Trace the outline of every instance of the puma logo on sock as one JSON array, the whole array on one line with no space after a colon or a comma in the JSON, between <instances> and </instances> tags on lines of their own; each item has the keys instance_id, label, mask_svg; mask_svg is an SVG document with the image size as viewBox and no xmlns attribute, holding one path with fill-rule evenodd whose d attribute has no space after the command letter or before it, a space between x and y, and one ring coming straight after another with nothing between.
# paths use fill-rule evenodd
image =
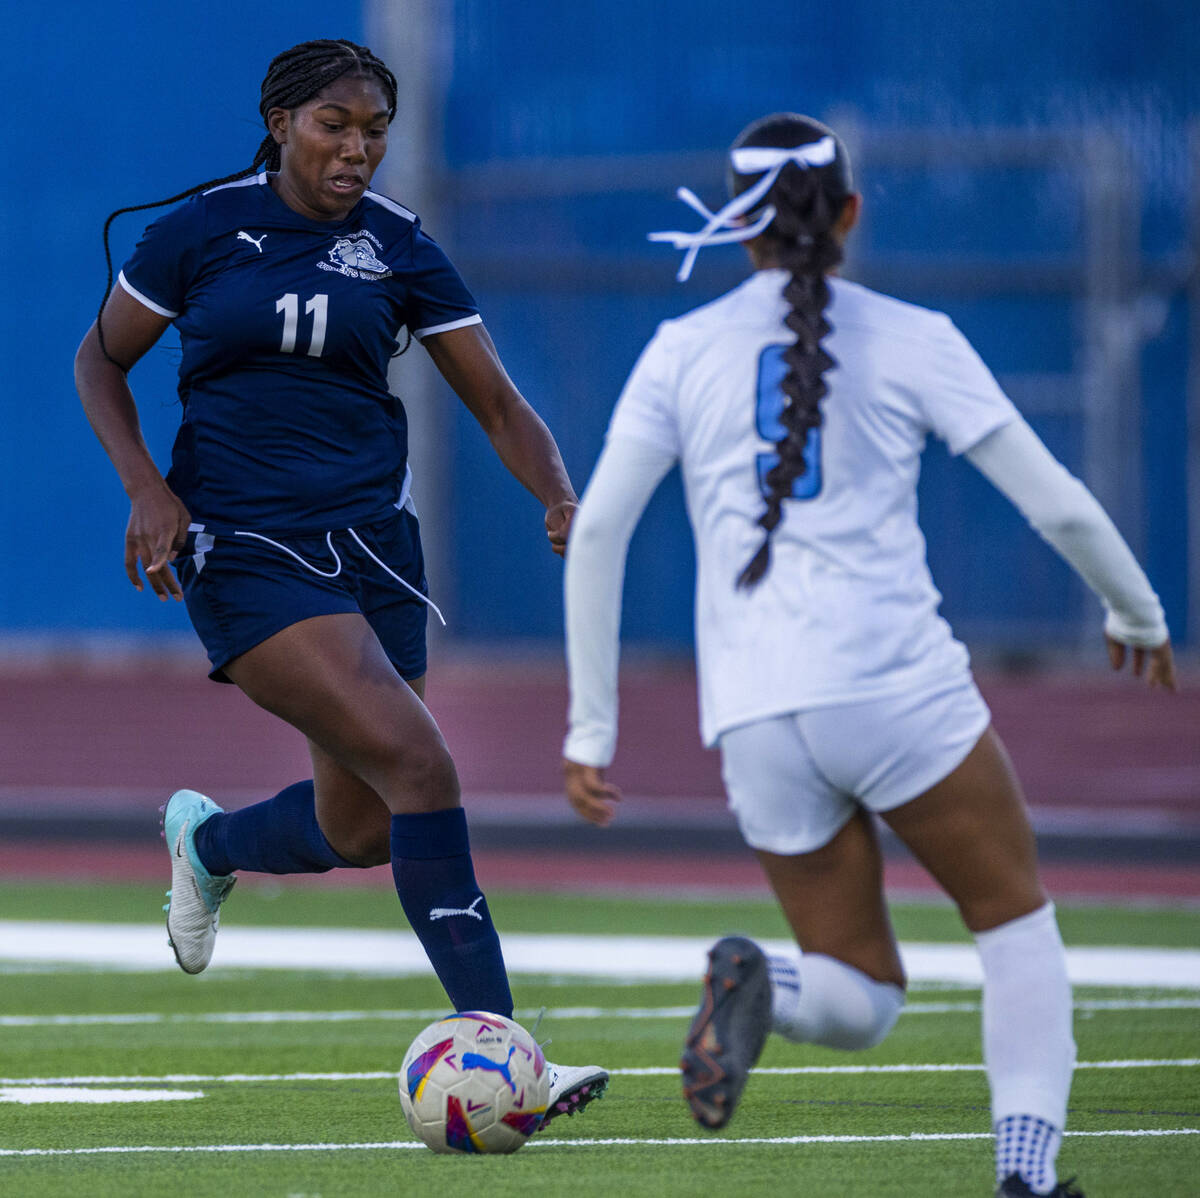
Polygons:
<instances>
[{"instance_id":1,"label":"puma logo on sock","mask_svg":"<svg viewBox=\"0 0 1200 1198\"><path fill-rule=\"evenodd\" d=\"M480 894L467 908L456 908L440 907L431 909L429 913L429 919L433 921L441 918L458 915L465 915L483 921L483 916L475 909L479 903L483 901L484 896Z\"/></svg>"}]
</instances>

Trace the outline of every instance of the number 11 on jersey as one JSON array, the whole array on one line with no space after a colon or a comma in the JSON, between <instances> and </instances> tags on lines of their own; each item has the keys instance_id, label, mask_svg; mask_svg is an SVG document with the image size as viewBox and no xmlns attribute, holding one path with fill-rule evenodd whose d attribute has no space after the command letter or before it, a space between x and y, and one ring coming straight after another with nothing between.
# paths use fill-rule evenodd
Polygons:
<instances>
[{"instance_id":1,"label":"number 11 on jersey","mask_svg":"<svg viewBox=\"0 0 1200 1198\"><path fill-rule=\"evenodd\" d=\"M328 311L328 294L318 293L305 303L304 313L313 317L311 338L306 356L320 357L323 351L326 332ZM295 353L299 319L299 296L294 293L287 293L278 300L275 307L276 312L284 315L280 353Z\"/></svg>"}]
</instances>

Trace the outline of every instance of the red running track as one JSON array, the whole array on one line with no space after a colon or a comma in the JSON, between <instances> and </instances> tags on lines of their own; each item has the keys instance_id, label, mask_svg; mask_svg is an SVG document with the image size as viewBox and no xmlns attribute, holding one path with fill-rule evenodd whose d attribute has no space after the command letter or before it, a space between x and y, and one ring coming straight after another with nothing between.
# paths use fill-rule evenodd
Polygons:
<instances>
[{"instance_id":1,"label":"red running track","mask_svg":"<svg viewBox=\"0 0 1200 1198\"><path fill-rule=\"evenodd\" d=\"M123 669L50 668L10 669L0 675L0 806L11 812L74 805L90 795L97 804L125 803L152 819L155 805L178 786L193 787L236 806L309 774L307 754L299 735L249 703L236 689L207 682L201 661L168 661ZM984 675L979 681L1037 813L1111 822L1113 827L1200 830L1200 676L1185 676L1180 695L1150 692L1130 678L1104 674ZM559 749L565 721L566 691L558 666L454 660L434 665L427 698L456 760L469 807L496 795L545 796L549 812L559 816ZM622 673L622 744L610 775L630 794L678 801L680 816L722 808L718 757L699 746L694 679L690 667L634 667ZM691 859L674 854L562 855L495 853L480 852L480 879L493 886L762 889L756 865L749 856ZM1054 865L1047 871L1056 894L1200 898L1200 869L1181 866ZM102 876L114 861L116 876L159 877L153 859L107 846L0 845L0 873L7 877L58 874ZM906 889L926 886L916 866L897 861L889 880Z\"/></svg>"},{"instance_id":2,"label":"red running track","mask_svg":"<svg viewBox=\"0 0 1200 1198\"><path fill-rule=\"evenodd\" d=\"M248 702L235 688L211 683L203 675L202 662L123 670L10 670L0 674L0 787L172 790L185 785L212 792L274 792L282 781L307 775L307 755L299 735ZM1128 677L1075 673L1017 677L983 674L979 682L1033 803L1105 809L1144 807L1172 811L1200 823L1200 675L1185 678L1177 696L1149 691ZM559 749L565 725L566 689L560 668L451 661L433 668L427 701L447 738L466 793L551 794L559 789ZM699 746L693 674L688 668L646 667L625 670L621 690L622 737L612 772L631 794L716 799L721 793L717 756Z\"/></svg>"}]
</instances>

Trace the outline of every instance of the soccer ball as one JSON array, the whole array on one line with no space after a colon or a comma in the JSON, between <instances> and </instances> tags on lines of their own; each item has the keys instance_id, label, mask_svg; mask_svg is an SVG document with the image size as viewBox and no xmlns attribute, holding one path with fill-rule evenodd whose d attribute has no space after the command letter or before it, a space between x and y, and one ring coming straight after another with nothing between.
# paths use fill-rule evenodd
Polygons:
<instances>
[{"instance_id":1,"label":"soccer ball","mask_svg":"<svg viewBox=\"0 0 1200 1198\"><path fill-rule=\"evenodd\" d=\"M439 1153L511 1153L520 1148L542 1123L549 1097L549 1076L542 1051L524 1027L510 1019L487 1012L465 1012L432 1023L417 1035L405 1055L399 1079L400 1102L410 1128L429 1147Z\"/></svg>"}]
</instances>

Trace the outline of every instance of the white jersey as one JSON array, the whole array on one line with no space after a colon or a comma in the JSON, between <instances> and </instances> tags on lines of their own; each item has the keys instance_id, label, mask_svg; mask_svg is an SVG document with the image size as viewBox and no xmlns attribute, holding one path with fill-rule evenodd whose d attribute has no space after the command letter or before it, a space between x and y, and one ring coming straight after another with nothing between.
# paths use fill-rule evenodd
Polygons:
<instances>
[{"instance_id":1,"label":"white jersey","mask_svg":"<svg viewBox=\"0 0 1200 1198\"><path fill-rule=\"evenodd\" d=\"M735 579L762 542L757 521L766 506L758 474L770 466L783 401L781 353L795 338L784 324L786 272L767 269L713 303L662 324L642 354L616 406L608 436L644 441L679 459L698 557L695 611L702 736L708 745L732 727L789 711L880 697L939 683L967 670L967 652L937 612L941 599L927 568L924 539L917 522L918 461L928 433L939 437L957 455L1019 416L989 371L949 318L833 277L827 316L833 330L822 343L837 364L824 375L830 391L822 400L823 425L809 440L810 465L772 538L772 563L764 580L751 590L738 590Z\"/></svg>"}]
</instances>

